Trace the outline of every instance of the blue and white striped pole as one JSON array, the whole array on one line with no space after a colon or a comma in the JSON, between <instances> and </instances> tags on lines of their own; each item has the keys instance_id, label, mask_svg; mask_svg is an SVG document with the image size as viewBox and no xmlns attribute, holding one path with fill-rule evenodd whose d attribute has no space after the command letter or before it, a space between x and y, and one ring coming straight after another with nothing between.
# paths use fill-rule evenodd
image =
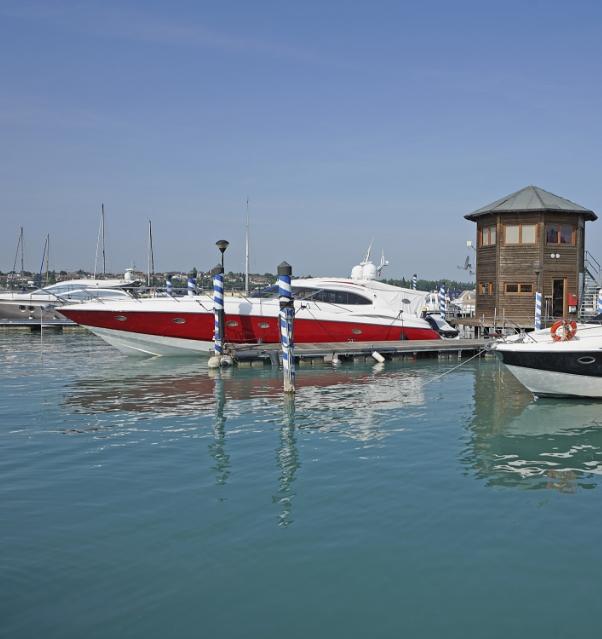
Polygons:
<instances>
[{"instance_id":1,"label":"blue and white striped pole","mask_svg":"<svg viewBox=\"0 0 602 639\"><path fill-rule=\"evenodd\" d=\"M542 292L536 292L535 297L535 315L534 326L535 330L540 330L542 327Z\"/></svg>"},{"instance_id":2,"label":"blue and white striped pole","mask_svg":"<svg viewBox=\"0 0 602 639\"><path fill-rule=\"evenodd\" d=\"M601 288L598 292L597 303L597 314L602 314L602 290Z\"/></svg>"},{"instance_id":3,"label":"blue and white striped pole","mask_svg":"<svg viewBox=\"0 0 602 639\"><path fill-rule=\"evenodd\" d=\"M166 291L167 295L172 296L173 294L173 283L171 279L172 278L168 276L166 280Z\"/></svg>"},{"instance_id":4,"label":"blue and white striped pole","mask_svg":"<svg viewBox=\"0 0 602 639\"><path fill-rule=\"evenodd\" d=\"M279 318L284 384L284 392L291 393L295 393L295 375L294 342L293 328L295 311L291 283L292 268L287 262L283 262L277 267L278 279L278 289L280 309Z\"/></svg>"},{"instance_id":5,"label":"blue and white striped pole","mask_svg":"<svg viewBox=\"0 0 602 639\"><path fill-rule=\"evenodd\" d=\"M413 290L416 290L417 288L417 274L414 274L413 273L411 286Z\"/></svg>"},{"instance_id":6,"label":"blue and white striped pole","mask_svg":"<svg viewBox=\"0 0 602 639\"><path fill-rule=\"evenodd\" d=\"M188 279L187 284L187 288L188 296L194 296L196 292L196 278L189 276Z\"/></svg>"},{"instance_id":7,"label":"blue and white striped pole","mask_svg":"<svg viewBox=\"0 0 602 639\"><path fill-rule=\"evenodd\" d=\"M214 324L215 328L214 335L214 352L216 357L220 358L223 354L224 330L224 271L223 266L219 265L214 268L213 287L214 317Z\"/></svg>"},{"instance_id":8,"label":"blue and white striped pole","mask_svg":"<svg viewBox=\"0 0 602 639\"><path fill-rule=\"evenodd\" d=\"M439 293L438 295L439 299L439 311L443 319L445 319L446 309L445 286L444 284L440 284Z\"/></svg>"}]
</instances>

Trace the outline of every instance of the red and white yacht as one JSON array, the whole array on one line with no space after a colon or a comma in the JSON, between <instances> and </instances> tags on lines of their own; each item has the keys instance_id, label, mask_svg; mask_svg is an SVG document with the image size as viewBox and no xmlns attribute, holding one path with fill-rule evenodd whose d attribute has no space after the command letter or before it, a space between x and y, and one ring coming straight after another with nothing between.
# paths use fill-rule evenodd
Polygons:
<instances>
[{"instance_id":1,"label":"red and white yacht","mask_svg":"<svg viewBox=\"0 0 602 639\"><path fill-rule=\"evenodd\" d=\"M295 331L295 343L350 342L439 339L440 335L435 324L422 317L425 306L426 292L392 286L375 279L378 270L370 261L353 268L352 278L313 278L292 280L295 303ZM183 297L135 298L92 302L63 307L60 312L75 322L85 327L124 353L131 355L180 355L209 354L213 346L214 319L213 300L209 294ZM275 343L279 341L279 303L276 285L248 297L237 295L225 295L225 343Z\"/></svg>"}]
</instances>

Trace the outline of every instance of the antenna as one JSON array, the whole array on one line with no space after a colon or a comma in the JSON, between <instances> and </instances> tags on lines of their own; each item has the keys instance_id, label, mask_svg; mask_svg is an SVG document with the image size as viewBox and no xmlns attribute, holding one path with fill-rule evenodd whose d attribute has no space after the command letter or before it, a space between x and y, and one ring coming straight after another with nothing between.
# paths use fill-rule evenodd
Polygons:
<instances>
[{"instance_id":1,"label":"antenna","mask_svg":"<svg viewBox=\"0 0 602 639\"><path fill-rule=\"evenodd\" d=\"M370 243L365 257L362 263L365 264L369 262L372 248L374 240L374 238L373 237Z\"/></svg>"},{"instance_id":2,"label":"antenna","mask_svg":"<svg viewBox=\"0 0 602 639\"><path fill-rule=\"evenodd\" d=\"M247 195L246 204L246 230L245 253L245 295L248 296L249 294L249 199Z\"/></svg>"},{"instance_id":3,"label":"antenna","mask_svg":"<svg viewBox=\"0 0 602 639\"><path fill-rule=\"evenodd\" d=\"M384 250L383 248L381 255L381 259L378 267L377 268L377 273L380 278L380 276L384 267L389 265L389 261L385 259Z\"/></svg>"}]
</instances>

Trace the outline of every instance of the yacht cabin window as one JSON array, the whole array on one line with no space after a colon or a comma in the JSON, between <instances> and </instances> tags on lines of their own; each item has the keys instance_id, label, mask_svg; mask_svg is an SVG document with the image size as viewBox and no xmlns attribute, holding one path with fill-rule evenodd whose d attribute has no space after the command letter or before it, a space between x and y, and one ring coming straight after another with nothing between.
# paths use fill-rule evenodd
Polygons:
<instances>
[{"instance_id":1,"label":"yacht cabin window","mask_svg":"<svg viewBox=\"0 0 602 639\"><path fill-rule=\"evenodd\" d=\"M372 300L362 295L347 291L336 290L328 289L293 286L292 291L294 299L299 300L312 300L310 301L346 305L367 305L372 304ZM253 293L253 297L268 298L274 298L278 297L278 285L273 285L262 289Z\"/></svg>"}]
</instances>

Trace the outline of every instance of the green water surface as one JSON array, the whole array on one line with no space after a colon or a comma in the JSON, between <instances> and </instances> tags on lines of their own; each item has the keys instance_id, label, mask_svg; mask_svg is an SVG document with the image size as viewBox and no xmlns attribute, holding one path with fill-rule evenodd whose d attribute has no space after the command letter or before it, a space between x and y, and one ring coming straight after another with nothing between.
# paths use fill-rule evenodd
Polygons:
<instances>
[{"instance_id":1,"label":"green water surface","mask_svg":"<svg viewBox=\"0 0 602 639\"><path fill-rule=\"evenodd\" d=\"M0 636L13 638L198 637L320 638L325 637L568 637L598 634L602 515L602 403L534 399L493 359L471 362L439 380L433 377L458 363L452 360L300 368L294 405L282 399L280 374L269 367L210 372L201 359L128 359L88 334L45 335L42 350L38 334L3 332L0 341Z\"/></svg>"}]
</instances>

